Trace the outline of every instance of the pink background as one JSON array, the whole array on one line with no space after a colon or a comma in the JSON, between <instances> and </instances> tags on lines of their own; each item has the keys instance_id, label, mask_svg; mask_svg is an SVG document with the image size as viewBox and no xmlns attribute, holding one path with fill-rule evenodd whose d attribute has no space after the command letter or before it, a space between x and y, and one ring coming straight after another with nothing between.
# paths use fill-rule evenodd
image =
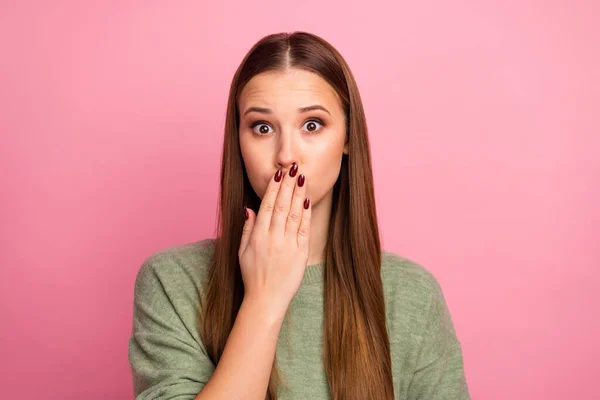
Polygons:
<instances>
[{"instance_id":1,"label":"pink background","mask_svg":"<svg viewBox=\"0 0 600 400\"><path fill-rule=\"evenodd\" d=\"M370 128L378 209L385 248L413 259L432 271L443 286L463 348L467 379L474 399L587 399L597 396L600 349L600 272L600 53L599 4L594 1L423 1L406 4L338 1L191 2L68 1L48 2L3 1L0 6L0 159L1 183L0 369L2 398L43 399L130 399L133 393L126 349L132 322L133 280L142 261L156 250L213 236L226 99L230 80L244 54L256 40L271 32L305 30L321 35L339 49L353 69L362 94Z\"/></svg>"}]
</instances>

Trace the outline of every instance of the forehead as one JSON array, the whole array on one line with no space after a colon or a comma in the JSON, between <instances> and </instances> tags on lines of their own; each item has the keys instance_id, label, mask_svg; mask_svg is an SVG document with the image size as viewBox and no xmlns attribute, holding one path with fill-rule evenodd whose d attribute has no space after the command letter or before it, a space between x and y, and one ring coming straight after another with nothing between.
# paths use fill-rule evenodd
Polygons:
<instances>
[{"instance_id":1,"label":"forehead","mask_svg":"<svg viewBox=\"0 0 600 400\"><path fill-rule=\"evenodd\" d=\"M256 105L268 105L272 107L288 105L300 107L315 104L320 104L328 108L333 108L340 104L338 96L332 86L325 80L313 72L297 69L289 69L284 71L270 71L255 75L245 86L240 95L240 107Z\"/></svg>"}]
</instances>

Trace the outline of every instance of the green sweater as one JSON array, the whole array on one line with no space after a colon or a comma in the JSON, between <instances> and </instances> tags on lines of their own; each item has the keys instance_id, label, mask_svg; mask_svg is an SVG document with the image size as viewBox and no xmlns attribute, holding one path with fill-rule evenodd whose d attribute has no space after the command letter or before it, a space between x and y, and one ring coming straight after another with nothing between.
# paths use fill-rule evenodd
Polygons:
<instances>
[{"instance_id":1,"label":"green sweater","mask_svg":"<svg viewBox=\"0 0 600 400\"><path fill-rule=\"evenodd\" d=\"M198 331L197 318L202 291L201 284L207 278L207 268L213 252L214 238L172 247L156 253L147 258L139 270L135 283L132 333L127 346L136 399L193 399L209 379L215 368L207 355ZM420 400L464 400L470 398L464 374L462 352L442 291L435 277L422 267L393 253L383 250L382 255L382 274L391 353L395 399ZM322 357L323 321L323 264L308 265L299 290L291 303L280 331L277 347L277 360L286 386L277 391L280 399L330 399Z\"/></svg>"}]
</instances>

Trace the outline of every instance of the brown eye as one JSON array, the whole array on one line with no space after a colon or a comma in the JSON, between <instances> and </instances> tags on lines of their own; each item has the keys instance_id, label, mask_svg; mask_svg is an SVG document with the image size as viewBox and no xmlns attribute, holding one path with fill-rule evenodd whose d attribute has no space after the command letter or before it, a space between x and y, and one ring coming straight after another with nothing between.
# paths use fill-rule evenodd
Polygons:
<instances>
[{"instance_id":1,"label":"brown eye","mask_svg":"<svg viewBox=\"0 0 600 400\"><path fill-rule=\"evenodd\" d=\"M324 125L321 121L315 120L310 120L305 123L306 129L307 131L312 133L317 132L322 129L322 128Z\"/></svg>"},{"instance_id":2,"label":"brown eye","mask_svg":"<svg viewBox=\"0 0 600 400\"><path fill-rule=\"evenodd\" d=\"M253 123L250 127L252 129L254 133L260 136L261 135L266 135L270 133L269 129L270 129L269 125L263 122L258 121L260 122ZM258 130L256 129L258 126Z\"/></svg>"}]
</instances>

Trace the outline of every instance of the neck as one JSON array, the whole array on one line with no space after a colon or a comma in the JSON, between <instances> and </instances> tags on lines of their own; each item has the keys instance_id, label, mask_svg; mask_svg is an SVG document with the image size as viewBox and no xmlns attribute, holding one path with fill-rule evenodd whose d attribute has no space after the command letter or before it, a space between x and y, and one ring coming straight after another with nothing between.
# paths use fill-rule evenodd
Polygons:
<instances>
[{"instance_id":1,"label":"neck","mask_svg":"<svg viewBox=\"0 0 600 400\"><path fill-rule=\"evenodd\" d=\"M326 247L329 230L330 219L332 206L332 190L324 198L312 207L311 224L311 229L309 241L309 256L307 265L317 264L325 261Z\"/></svg>"}]
</instances>

